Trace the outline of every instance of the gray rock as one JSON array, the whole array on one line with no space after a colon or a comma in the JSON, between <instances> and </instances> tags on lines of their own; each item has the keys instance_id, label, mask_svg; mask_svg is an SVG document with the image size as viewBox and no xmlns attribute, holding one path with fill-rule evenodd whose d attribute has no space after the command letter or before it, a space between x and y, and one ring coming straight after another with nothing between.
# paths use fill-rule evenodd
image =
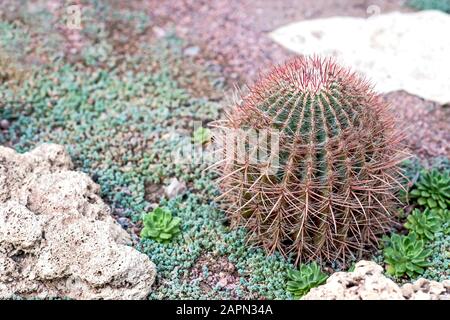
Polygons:
<instances>
[{"instance_id":1,"label":"gray rock","mask_svg":"<svg viewBox=\"0 0 450 320\"><path fill-rule=\"evenodd\" d=\"M125 229L128 229L130 225L129 219L125 217L119 217L117 220L120 225Z\"/></svg>"}]
</instances>

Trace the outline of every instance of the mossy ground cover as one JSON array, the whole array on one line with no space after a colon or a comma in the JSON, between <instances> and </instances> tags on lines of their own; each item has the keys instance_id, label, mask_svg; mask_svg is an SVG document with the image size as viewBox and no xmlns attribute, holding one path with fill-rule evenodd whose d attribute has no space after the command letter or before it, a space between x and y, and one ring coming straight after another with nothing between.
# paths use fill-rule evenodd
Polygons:
<instances>
[{"instance_id":1,"label":"mossy ground cover","mask_svg":"<svg viewBox=\"0 0 450 320\"><path fill-rule=\"evenodd\" d=\"M74 55L66 52L67 38L49 23L56 17L38 0L32 16L25 7L9 11L0 24L0 43L2 54L14 62L5 64L8 71L0 87L0 119L9 121L8 127L0 132L0 144L11 146L23 153L46 141L64 145L71 155L77 169L86 172L101 186L102 197L112 208L115 216L127 218L139 230L142 216L159 204L181 219L181 232L167 245L150 239L141 239L136 247L148 255L157 266L158 273L155 288L149 298L157 299L214 298L265 298L284 299L293 297L286 291L287 272L293 265L291 259L285 259L277 254L267 257L263 251L246 244L245 229L230 230L225 216L214 200L218 193L213 174L205 170L206 164L173 162L172 152L191 144L195 121L204 124L219 117L222 106L216 97L224 88L220 77L183 54L184 41L171 34L155 39L150 36L148 18L137 10L115 8L103 1L91 1L85 17L89 22L82 31L83 47ZM442 270L448 267L448 237L441 236L431 243L434 265L424 273L427 277L438 279L449 276ZM188 187L185 193L171 199L154 197L172 177L184 182ZM219 273L221 262L233 265L222 275L213 278L210 273ZM219 284L217 279L228 278L225 284Z\"/></svg>"}]
</instances>

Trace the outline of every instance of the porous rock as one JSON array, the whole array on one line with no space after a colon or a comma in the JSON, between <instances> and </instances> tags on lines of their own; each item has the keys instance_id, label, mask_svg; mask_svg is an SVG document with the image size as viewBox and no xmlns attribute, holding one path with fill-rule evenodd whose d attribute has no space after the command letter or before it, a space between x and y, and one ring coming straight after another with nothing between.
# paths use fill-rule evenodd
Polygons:
<instances>
[{"instance_id":1,"label":"porous rock","mask_svg":"<svg viewBox=\"0 0 450 320\"><path fill-rule=\"evenodd\" d=\"M32 151L21 155L10 148L0 147L0 298L7 299L19 296L26 298L35 297L39 298L62 297L76 299L142 299L147 297L155 278L155 266L148 257L129 246L130 237L110 215L110 209L99 196L100 188L84 173L72 171L72 162L63 147L55 144L43 144Z\"/></svg>"},{"instance_id":2,"label":"porous rock","mask_svg":"<svg viewBox=\"0 0 450 320\"><path fill-rule=\"evenodd\" d=\"M184 181L180 181L176 178L172 178L170 181L170 184L164 188L165 193L168 198L170 199L179 195L186 191L186 185Z\"/></svg>"},{"instance_id":3,"label":"porous rock","mask_svg":"<svg viewBox=\"0 0 450 320\"><path fill-rule=\"evenodd\" d=\"M356 264L353 272L336 272L329 277L324 285L312 289L301 299L306 300L406 300L445 300L450 299L450 281L445 281L441 283L424 279L418 279L414 284L409 283L400 287L395 282L383 275L383 268L374 262L362 260Z\"/></svg>"}]
</instances>

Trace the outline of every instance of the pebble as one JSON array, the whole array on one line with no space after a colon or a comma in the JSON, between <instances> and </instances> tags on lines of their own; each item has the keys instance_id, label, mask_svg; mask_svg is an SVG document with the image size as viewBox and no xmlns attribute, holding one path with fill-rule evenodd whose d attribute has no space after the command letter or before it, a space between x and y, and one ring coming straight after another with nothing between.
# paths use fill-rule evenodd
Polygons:
<instances>
[{"instance_id":1,"label":"pebble","mask_svg":"<svg viewBox=\"0 0 450 320\"><path fill-rule=\"evenodd\" d=\"M158 208L158 203L147 203L144 209L146 212L150 212L154 210L157 206Z\"/></svg>"},{"instance_id":2,"label":"pebble","mask_svg":"<svg viewBox=\"0 0 450 320\"><path fill-rule=\"evenodd\" d=\"M5 129L5 130L9 128L10 126L10 122L8 120L4 119L0 120L0 128Z\"/></svg>"},{"instance_id":3,"label":"pebble","mask_svg":"<svg viewBox=\"0 0 450 320\"><path fill-rule=\"evenodd\" d=\"M128 218L122 217L121 217L117 219L118 223L125 229L128 229L130 225Z\"/></svg>"},{"instance_id":4,"label":"pebble","mask_svg":"<svg viewBox=\"0 0 450 320\"><path fill-rule=\"evenodd\" d=\"M414 293L414 289L412 284L411 283L407 283L400 289L402 289L402 293L404 297L408 299L412 297Z\"/></svg>"},{"instance_id":5,"label":"pebble","mask_svg":"<svg viewBox=\"0 0 450 320\"><path fill-rule=\"evenodd\" d=\"M153 31L156 36L156 37L160 38L164 38L162 37L166 36L166 31L164 29L157 26L155 26L154 28L153 26Z\"/></svg>"},{"instance_id":6,"label":"pebble","mask_svg":"<svg viewBox=\"0 0 450 320\"><path fill-rule=\"evenodd\" d=\"M186 185L182 180L181 182L176 178L172 178L169 185L164 188L166 196L170 199L182 193L186 190Z\"/></svg>"},{"instance_id":7,"label":"pebble","mask_svg":"<svg viewBox=\"0 0 450 320\"><path fill-rule=\"evenodd\" d=\"M132 241L134 244L138 244L140 241L140 239L136 234L132 233L131 236Z\"/></svg>"},{"instance_id":8,"label":"pebble","mask_svg":"<svg viewBox=\"0 0 450 320\"><path fill-rule=\"evenodd\" d=\"M197 46L191 46L193 47L189 47L184 50L184 54L188 56L195 56L199 54L200 50L201 49Z\"/></svg>"},{"instance_id":9,"label":"pebble","mask_svg":"<svg viewBox=\"0 0 450 320\"><path fill-rule=\"evenodd\" d=\"M228 281L226 277L223 277L225 278L221 278L217 283L217 286L221 288L225 287L226 285L227 287Z\"/></svg>"}]
</instances>

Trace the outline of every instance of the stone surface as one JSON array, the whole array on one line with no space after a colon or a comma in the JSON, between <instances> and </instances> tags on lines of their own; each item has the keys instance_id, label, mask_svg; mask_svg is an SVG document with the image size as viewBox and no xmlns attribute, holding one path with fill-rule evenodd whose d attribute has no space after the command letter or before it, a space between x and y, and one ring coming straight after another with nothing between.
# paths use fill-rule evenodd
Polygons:
<instances>
[{"instance_id":1,"label":"stone surface","mask_svg":"<svg viewBox=\"0 0 450 320\"><path fill-rule=\"evenodd\" d=\"M450 70L450 60L448 56L450 49L450 42L444 30L450 30L450 15L437 11L422 11L415 13L393 13L376 15L369 18L339 17L304 21L287 25L274 31L270 35L272 39L289 49L301 54L317 54L327 56L334 56L338 62L351 67L369 78L375 85L375 89L381 92L403 90L429 100L433 100L442 104L450 102L450 73L443 70Z\"/></svg>"},{"instance_id":2,"label":"stone surface","mask_svg":"<svg viewBox=\"0 0 450 320\"><path fill-rule=\"evenodd\" d=\"M169 199L181 194L185 191L186 191L186 185L184 181L180 181L176 178L172 178L170 181L170 183L168 186L164 187L164 190L166 195Z\"/></svg>"},{"instance_id":3,"label":"stone surface","mask_svg":"<svg viewBox=\"0 0 450 320\"><path fill-rule=\"evenodd\" d=\"M445 300L450 300L450 280L446 280L441 283L435 281L431 281L426 279L421 278L412 283L407 283L401 287L403 295L405 299L416 300L436 300L440 299Z\"/></svg>"},{"instance_id":4,"label":"stone surface","mask_svg":"<svg viewBox=\"0 0 450 320\"><path fill-rule=\"evenodd\" d=\"M5 119L1 119L0 122L0 127L1 129L5 129L5 130L9 128L10 124L10 122L9 121Z\"/></svg>"},{"instance_id":5,"label":"stone surface","mask_svg":"<svg viewBox=\"0 0 450 320\"><path fill-rule=\"evenodd\" d=\"M148 257L129 246L130 237L110 215L110 210L99 196L100 188L84 173L71 171L72 165L70 158L62 146L51 144L43 144L27 154L19 154L10 148L0 147L0 298L7 299L16 296L31 298L65 297L76 299L144 299L150 292L155 276L155 266Z\"/></svg>"},{"instance_id":6,"label":"stone surface","mask_svg":"<svg viewBox=\"0 0 450 320\"><path fill-rule=\"evenodd\" d=\"M309 293L302 298L304 300L406 300L446 300L450 299L450 281L448 280L441 283L424 279L419 279L412 284L408 283L400 287L390 279L383 275L383 268L374 262L368 261L361 261L356 264L353 272L336 272L329 277L324 285L311 289Z\"/></svg>"}]
</instances>

